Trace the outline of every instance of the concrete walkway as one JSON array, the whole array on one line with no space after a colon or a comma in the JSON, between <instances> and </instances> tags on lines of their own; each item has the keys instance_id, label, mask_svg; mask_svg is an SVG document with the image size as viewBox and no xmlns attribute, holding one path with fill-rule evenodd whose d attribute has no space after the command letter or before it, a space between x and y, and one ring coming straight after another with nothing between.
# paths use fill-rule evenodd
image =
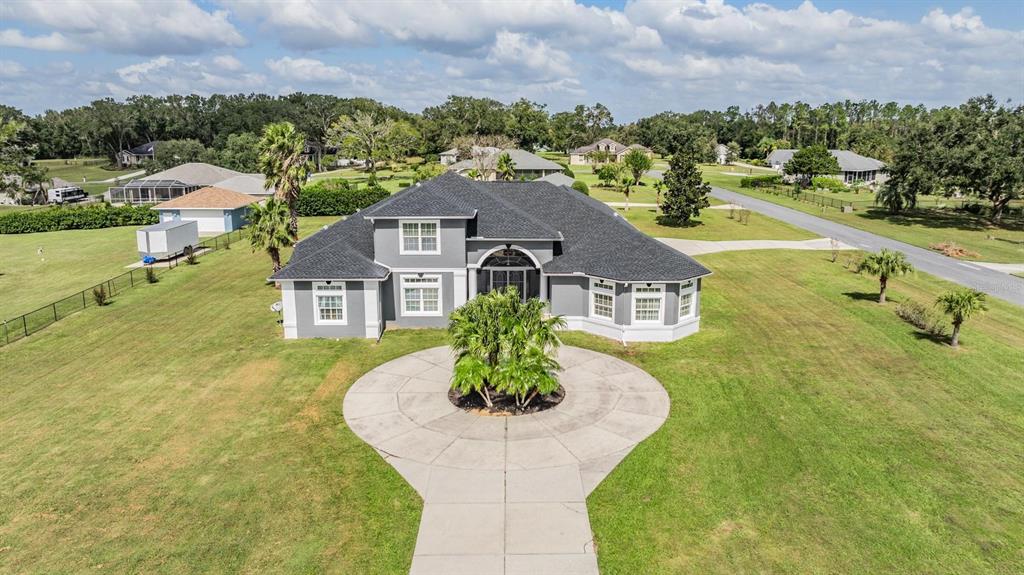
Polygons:
<instances>
[{"instance_id":1,"label":"concrete walkway","mask_svg":"<svg viewBox=\"0 0 1024 575\"><path fill-rule=\"evenodd\" d=\"M824 237L836 238L841 241L867 251L875 251L886 248L902 251L917 269L964 286L979 290L1017 305L1024 306L1024 286L1019 278L1012 277L1003 272L986 268L971 262L957 260L929 250L831 221L780 205L716 187L712 187L712 196L723 201L742 204L745 208L802 228Z\"/></svg>"},{"instance_id":2,"label":"concrete walkway","mask_svg":"<svg viewBox=\"0 0 1024 575\"><path fill-rule=\"evenodd\" d=\"M534 415L503 417L470 414L453 406L447 396L454 361L449 348L441 347L410 354L379 366L355 382L344 399L344 418L353 432L376 449L424 498L424 507L411 569L412 574L592 575L598 573L596 554L584 499L636 445L660 427L669 413L669 396L657 380L631 364L603 354L572 347L561 348L558 358L564 369L559 378L567 394L559 406Z\"/></svg>"},{"instance_id":3,"label":"concrete walkway","mask_svg":"<svg viewBox=\"0 0 1024 575\"><path fill-rule=\"evenodd\" d=\"M627 205L631 208L656 208L658 205L655 203L643 203L631 202ZM614 208L624 208L627 206L626 202L619 202L603 202L607 205Z\"/></svg>"},{"instance_id":4,"label":"concrete walkway","mask_svg":"<svg viewBox=\"0 0 1024 575\"><path fill-rule=\"evenodd\" d=\"M730 251L772 249L815 250L833 250L831 239L821 238L799 241L765 240L706 241L669 238L656 238L660 241L688 255L696 255ZM844 250L853 250L860 249L838 241L837 249Z\"/></svg>"},{"instance_id":5,"label":"concrete walkway","mask_svg":"<svg viewBox=\"0 0 1024 575\"><path fill-rule=\"evenodd\" d=\"M1008 274L1024 273L1024 263L1003 263L981 262L970 262L978 266Z\"/></svg>"}]
</instances>

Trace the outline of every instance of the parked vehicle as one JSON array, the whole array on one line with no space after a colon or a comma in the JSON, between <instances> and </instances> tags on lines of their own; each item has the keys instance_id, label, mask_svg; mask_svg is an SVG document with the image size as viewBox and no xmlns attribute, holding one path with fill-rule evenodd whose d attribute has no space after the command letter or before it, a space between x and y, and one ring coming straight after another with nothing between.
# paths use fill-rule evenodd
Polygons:
<instances>
[{"instance_id":1,"label":"parked vehicle","mask_svg":"<svg viewBox=\"0 0 1024 575\"><path fill-rule=\"evenodd\" d=\"M47 202L53 204L62 204L83 201L88 198L88 195L81 187L73 186L71 187L65 187L53 188L47 191Z\"/></svg>"},{"instance_id":2,"label":"parked vehicle","mask_svg":"<svg viewBox=\"0 0 1024 575\"><path fill-rule=\"evenodd\" d=\"M170 220L148 226L137 231L137 243L140 256L144 259L150 257L160 260L169 258L188 253L198 242L198 225L196 221Z\"/></svg>"}]
</instances>

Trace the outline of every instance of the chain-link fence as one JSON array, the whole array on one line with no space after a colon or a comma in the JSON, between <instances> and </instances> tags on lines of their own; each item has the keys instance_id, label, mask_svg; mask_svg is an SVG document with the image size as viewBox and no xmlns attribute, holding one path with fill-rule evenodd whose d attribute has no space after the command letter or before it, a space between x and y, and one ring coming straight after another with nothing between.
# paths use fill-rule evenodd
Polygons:
<instances>
[{"instance_id":1,"label":"chain-link fence","mask_svg":"<svg viewBox=\"0 0 1024 575\"><path fill-rule=\"evenodd\" d=\"M106 300L138 285L149 283L159 278L180 265L188 265L189 256L181 255L156 265L138 267L94 285L74 294L53 302L23 315L4 321L0 326L0 345L5 345L26 337L68 316L89 307L102 305ZM237 230L206 239L193 246L191 257L198 258L228 246L244 238L245 230Z\"/></svg>"}]
</instances>

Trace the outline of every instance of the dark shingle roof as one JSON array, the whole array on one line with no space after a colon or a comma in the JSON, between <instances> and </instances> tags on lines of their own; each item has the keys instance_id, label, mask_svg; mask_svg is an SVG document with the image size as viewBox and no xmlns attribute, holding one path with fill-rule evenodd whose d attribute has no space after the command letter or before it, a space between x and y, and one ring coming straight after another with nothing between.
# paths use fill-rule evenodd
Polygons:
<instances>
[{"instance_id":1,"label":"dark shingle roof","mask_svg":"<svg viewBox=\"0 0 1024 575\"><path fill-rule=\"evenodd\" d=\"M545 273L558 274L580 273L618 281L681 281L709 274L709 270L691 258L640 232L610 207L579 192L546 182L476 182L448 173L410 188L318 233L299 243L289 264L275 275L273 279L334 279L385 278L390 270L374 261L372 218L458 216L476 213L476 237L511 239L561 239L561 252L543 266ZM453 213L443 213L438 206L451 209Z\"/></svg>"},{"instance_id":2,"label":"dark shingle roof","mask_svg":"<svg viewBox=\"0 0 1024 575\"><path fill-rule=\"evenodd\" d=\"M288 264L273 276L272 279L364 279L385 278L390 273L387 268L374 262L373 233L372 221L356 215L336 223L298 243Z\"/></svg>"}]
</instances>

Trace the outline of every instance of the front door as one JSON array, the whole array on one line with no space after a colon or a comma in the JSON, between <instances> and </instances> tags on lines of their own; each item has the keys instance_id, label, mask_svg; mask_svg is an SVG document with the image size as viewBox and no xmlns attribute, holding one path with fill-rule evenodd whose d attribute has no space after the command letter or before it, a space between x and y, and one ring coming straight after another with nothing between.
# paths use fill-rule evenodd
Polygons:
<instances>
[{"instance_id":1,"label":"front door","mask_svg":"<svg viewBox=\"0 0 1024 575\"><path fill-rule=\"evenodd\" d=\"M514 285L525 302L527 292L526 270L506 269L491 269L487 270L490 275L490 290L497 290Z\"/></svg>"}]
</instances>

